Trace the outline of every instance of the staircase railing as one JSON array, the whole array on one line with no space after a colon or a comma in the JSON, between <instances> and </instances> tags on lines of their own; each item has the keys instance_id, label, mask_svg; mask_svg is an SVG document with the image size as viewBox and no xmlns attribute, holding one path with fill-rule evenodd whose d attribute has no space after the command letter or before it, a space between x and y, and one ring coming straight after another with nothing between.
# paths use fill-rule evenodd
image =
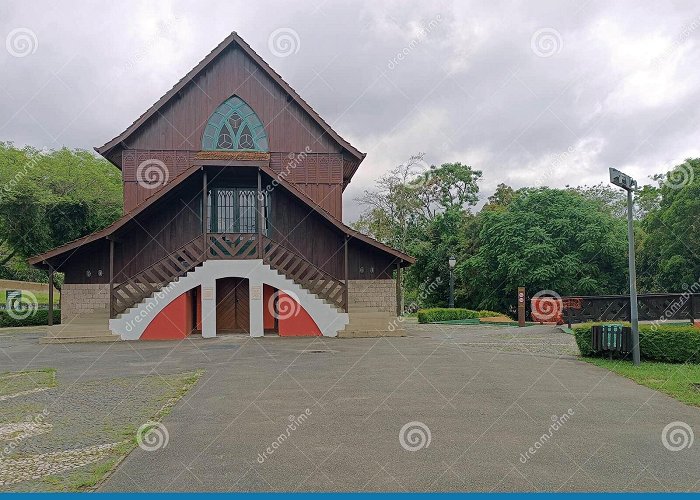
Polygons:
<instances>
[{"instance_id":1,"label":"staircase railing","mask_svg":"<svg viewBox=\"0 0 700 500\"><path fill-rule=\"evenodd\" d=\"M138 303L203 262L205 258L202 237L199 236L184 245L137 274L127 278L123 282L113 285L111 292L111 317L113 317Z\"/></svg>"},{"instance_id":2,"label":"staircase railing","mask_svg":"<svg viewBox=\"0 0 700 500\"><path fill-rule=\"evenodd\" d=\"M285 246L262 235L262 249L260 235L253 233L206 233L207 249L203 248L204 241L201 235L192 240L137 274L126 279L121 283L113 285L111 292L111 318L123 312L187 273L208 259L257 259L262 258L264 263L293 280L301 286L342 310L346 310L345 297L345 283L320 269L303 257Z\"/></svg>"},{"instance_id":3,"label":"staircase railing","mask_svg":"<svg viewBox=\"0 0 700 500\"><path fill-rule=\"evenodd\" d=\"M328 273L320 269L303 257L283 245L263 236L264 243L263 248L263 262L269 265L295 281L304 288L334 304L339 309L346 310L345 298L345 284Z\"/></svg>"}]
</instances>

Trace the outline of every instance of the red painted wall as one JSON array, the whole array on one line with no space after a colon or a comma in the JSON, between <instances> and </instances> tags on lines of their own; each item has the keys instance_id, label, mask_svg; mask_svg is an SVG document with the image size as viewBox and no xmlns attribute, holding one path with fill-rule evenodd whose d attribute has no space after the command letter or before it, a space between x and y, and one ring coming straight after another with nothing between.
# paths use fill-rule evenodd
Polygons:
<instances>
[{"instance_id":1,"label":"red painted wall","mask_svg":"<svg viewBox=\"0 0 700 500\"><path fill-rule=\"evenodd\" d=\"M189 335L193 327L192 314L192 306L193 294L189 291L179 296L154 317L140 338L146 340L164 340L181 339Z\"/></svg>"},{"instance_id":2,"label":"red painted wall","mask_svg":"<svg viewBox=\"0 0 700 500\"><path fill-rule=\"evenodd\" d=\"M278 320L279 336L320 336L321 332L316 323L300 304L283 292L279 292L279 300L287 300L294 301L296 305L292 315L281 314Z\"/></svg>"}]
</instances>

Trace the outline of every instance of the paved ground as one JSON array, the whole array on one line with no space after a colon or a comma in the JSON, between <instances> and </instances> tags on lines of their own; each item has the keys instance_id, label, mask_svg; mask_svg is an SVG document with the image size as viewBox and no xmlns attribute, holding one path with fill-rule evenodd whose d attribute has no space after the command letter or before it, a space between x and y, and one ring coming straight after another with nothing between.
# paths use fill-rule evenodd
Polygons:
<instances>
[{"instance_id":1,"label":"paved ground","mask_svg":"<svg viewBox=\"0 0 700 500\"><path fill-rule=\"evenodd\" d=\"M0 336L0 354L3 370L56 367L59 383L137 375L179 373L201 367L207 371L164 421L169 437L168 445L154 451L134 450L101 488L105 490L694 490L699 490L700 442L675 453L662 445L662 431L670 422L681 422L700 430L700 411L601 369L575 359L573 338L550 327L513 328L462 326L408 326L409 337L377 339L254 339L238 336L182 342L121 343L110 345L39 346L31 335ZM410 423L409 430L400 437L401 428Z\"/></svg>"}]
</instances>

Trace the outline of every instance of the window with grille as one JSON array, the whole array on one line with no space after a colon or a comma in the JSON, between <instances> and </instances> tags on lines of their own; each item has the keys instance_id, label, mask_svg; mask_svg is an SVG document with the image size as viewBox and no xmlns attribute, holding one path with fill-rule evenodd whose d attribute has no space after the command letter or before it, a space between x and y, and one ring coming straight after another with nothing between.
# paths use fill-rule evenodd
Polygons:
<instances>
[{"instance_id":1,"label":"window with grille","mask_svg":"<svg viewBox=\"0 0 700 500\"><path fill-rule=\"evenodd\" d=\"M257 233L258 198L256 189L246 188L215 188L209 192L209 231L215 233ZM270 192L264 191L263 213L264 219L262 224L263 234L268 235L269 222Z\"/></svg>"}]
</instances>

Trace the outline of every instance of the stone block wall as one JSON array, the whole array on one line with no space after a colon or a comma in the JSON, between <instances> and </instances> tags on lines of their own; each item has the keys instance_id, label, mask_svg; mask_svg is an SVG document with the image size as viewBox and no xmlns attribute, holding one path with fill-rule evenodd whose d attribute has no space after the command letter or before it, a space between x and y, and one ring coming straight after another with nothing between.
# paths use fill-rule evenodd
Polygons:
<instances>
[{"instance_id":1,"label":"stone block wall","mask_svg":"<svg viewBox=\"0 0 700 500\"><path fill-rule=\"evenodd\" d=\"M109 313L109 284L64 284L62 288L61 299L61 315L62 321L66 321L78 315L96 312L104 312Z\"/></svg>"},{"instance_id":2,"label":"stone block wall","mask_svg":"<svg viewBox=\"0 0 700 500\"><path fill-rule=\"evenodd\" d=\"M349 313L358 308L371 308L379 312L392 313L395 317L396 311L396 281L393 279L376 279L372 280L349 280L348 285L348 289Z\"/></svg>"}]
</instances>

